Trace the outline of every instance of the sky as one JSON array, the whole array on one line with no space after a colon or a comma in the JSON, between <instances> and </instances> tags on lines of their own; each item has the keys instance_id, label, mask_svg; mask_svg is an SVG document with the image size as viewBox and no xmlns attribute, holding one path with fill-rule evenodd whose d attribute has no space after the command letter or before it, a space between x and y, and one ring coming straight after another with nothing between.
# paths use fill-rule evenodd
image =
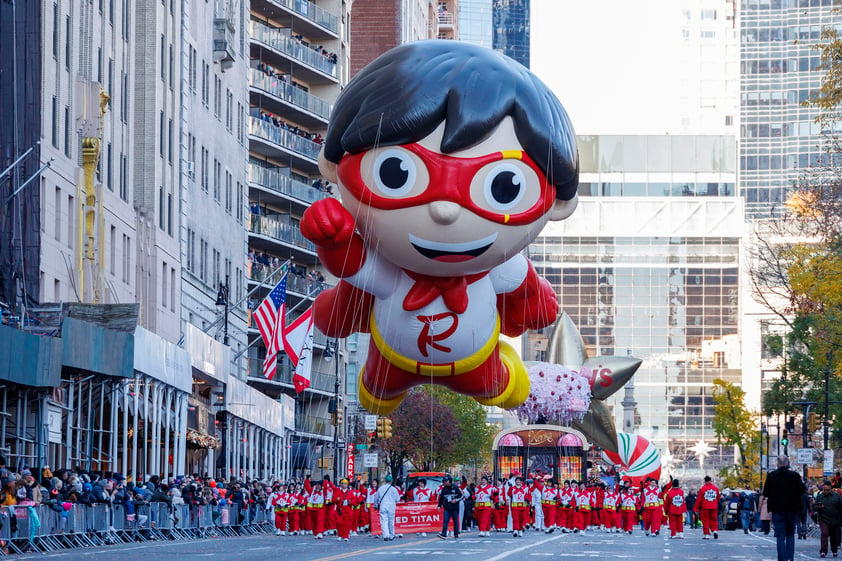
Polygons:
<instances>
[{"instance_id":1,"label":"sky","mask_svg":"<svg viewBox=\"0 0 842 561\"><path fill-rule=\"evenodd\" d=\"M679 57L681 39L678 3L674 0L649 0L642 2L623 0L531 0L531 69L552 89L567 111L578 134L610 133L615 134L664 134L678 131L680 118L677 104L679 83L676 74L681 68Z\"/></svg>"}]
</instances>

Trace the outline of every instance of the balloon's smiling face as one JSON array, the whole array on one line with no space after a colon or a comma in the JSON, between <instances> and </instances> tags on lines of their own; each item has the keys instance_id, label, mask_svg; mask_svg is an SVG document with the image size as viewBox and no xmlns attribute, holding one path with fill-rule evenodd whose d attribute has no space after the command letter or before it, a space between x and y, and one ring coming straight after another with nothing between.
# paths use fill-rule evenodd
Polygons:
<instances>
[{"instance_id":1,"label":"balloon's smiling face","mask_svg":"<svg viewBox=\"0 0 842 561\"><path fill-rule=\"evenodd\" d=\"M422 140L412 144L380 147L356 154L344 156L333 174L339 185L343 203L355 218L357 226L367 245L389 261L405 269L436 276L456 276L487 271L509 259L532 242L548 221L565 218L576 207L576 200L558 201L555 197L555 189L525 152L517 140L511 118L507 116L490 135L470 148L449 154L440 152L444 123Z\"/></svg>"}]
</instances>

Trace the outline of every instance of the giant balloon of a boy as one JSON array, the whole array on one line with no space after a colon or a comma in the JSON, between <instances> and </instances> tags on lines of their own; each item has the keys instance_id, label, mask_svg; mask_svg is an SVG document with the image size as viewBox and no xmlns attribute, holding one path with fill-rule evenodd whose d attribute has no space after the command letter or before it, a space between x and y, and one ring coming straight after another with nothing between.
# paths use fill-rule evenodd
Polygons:
<instances>
[{"instance_id":1,"label":"giant balloon of a boy","mask_svg":"<svg viewBox=\"0 0 842 561\"><path fill-rule=\"evenodd\" d=\"M511 408L523 403L530 391L528 372L512 347L498 340L501 333L511 337L552 324L558 313L557 297L548 281L538 276L530 262L520 253L550 220L564 220L577 206L578 162L575 134L565 110L547 87L524 66L492 50L459 42L431 40L402 45L375 59L350 82L337 99L318 164L322 175L339 186L341 201L326 198L310 206L301 220L301 232L316 245L323 265L341 280L337 286L316 298L313 321L329 337L345 337L356 331L371 331L367 361L359 375L359 402L372 413L387 414L399 405L411 386L437 383L489 405Z\"/></svg>"}]
</instances>

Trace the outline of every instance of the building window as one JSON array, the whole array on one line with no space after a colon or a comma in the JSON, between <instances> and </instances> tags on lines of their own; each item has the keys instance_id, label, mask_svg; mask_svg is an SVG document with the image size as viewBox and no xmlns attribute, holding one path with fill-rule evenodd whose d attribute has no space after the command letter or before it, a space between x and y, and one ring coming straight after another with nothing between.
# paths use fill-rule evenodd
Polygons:
<instances>
[{"instance_id":1,"label":"building window","mask_svg":"<svg viewBox=\"0 0 842 561\"><path fill-rule=\"evenodd\" d=\"M166 78L166 45L165 36L163 33L160 38L160 75L161 79L165 82Z\"/></svg>"},{"instance_id":2,"label":"building window","mask_svg":"<svg viewBox=\"0 0 842 561\"><path fill-rule=\"evenodd\" d=\"M237 197L235 201L236 215L237 223L242 224L243 222L243 197L244 193L243 184L237 181Z\"/></svg>"},{"instance_id":3,"label":"building window","mask_svg":"<svg viewBox=\"0 0 842 561\"><path fill-rule=\"evenodd\" d=\"M232 201L233 197L232 188L232 182L233 178L230 172L226 171L226 182L225 205L225 209L229 216L232 212Z\"/></svg>"},{"instance_id":4,"label":"building window","mask_svg":"<svg viewBox=\"0 0 842 561\"><path fill-rule=\"evenodd\" d=\"M52 54L57 61L59 54L59 8L57 3L54 3L53 8L53 17L52 40Z\"/></svg>"},{"instance_id":5,"label":"building window","mask_svg":"<svg viewBox=\"0 0 842 561\"><path fill-rule=\"evenodd\" d=\"M58 126L59 120L57 100L56 96L52 96L52 114L51 133L52 131L51 139L52 143L55 148L59 148L58 139Z\"/></svg>"},{"instance_id":6,"label":"building window","mask_svg":"<svg viewBox=\"0 0 842 561\"><path fill-rule=\"evenodd\" d=\"M113 192L112 173L112 168L113 164L112 157L112 145L109 141L106 146L106 185L109 191Z\"/></svg>"},{"instance_id":7,"label":"building window","mask_svg":"<svg viewBox=\"0 0 842 561\"><path fill-rule=\"evenodd\" d=\"M70 15L66 16L65 43L65 64L67 69L69 70L71 65L71 20Z\"/></svg>"},{"instance_id":8,"label":"building window","mask_svg":"<svg viewBox=\"0 0 842 561\"><path fill-rule=\"evenodd\" d=\"M169 236L172 236L173 230L173 197L172 193L167 193L167 232Z\"/></svg>"},{"instance_id":9,"label":"building window","mask_svg":"<svg viewBox=\"0 0 842 561\"><path fill-rule=\"evenodd\" d=\"M168 160L170 164L173 162L173 123L172 119L168 119Z\"/></svg>"},{"instance_id":10,"label":"building window","mask_svg":"<svg viewBox=\"0 0 842 561\"><path fill-rule=\"evenodd\" d=\"M75 216L76 212L75 205L75 198L72 196L68 196L67 205L67 213L68 217L67 222L67 238L68 236L67 245L69 249L74 249L74 241L76 237L76 225Z\"/></svg>"},{"instance_id":11,"label":"building window","mask_svg":"<svg viewBox=\"0 0 842 561\"><path fill-rule=\"evenodd\" d=\"M213 196L215 201L219 202L221 195L221 165L218 160L214 159L213 162L214 168L214 187Z\"/></svg>"},{"instance_id":12,"label":"building window","mask_svg":"<svg viewBox=\"0 0 842 561\"><path fill-rule=\"evenodd\" d=\"M120 184L120 197L122 201L128 202L128 181L127 172L128 174L127 156L121 154Z\"/></svg>"},{"instance_id":13,"label":"building window","mask_svg":"<svg viewBox=\"0 0 842 561\"><path fill-rule=\"evenodd\" d=\"M62 194L60 188L56 185L54 197L54 209L55 213L54 230L54 237L56 241L61 242L61 227L62 205Z\"/></svg>"},{"instance_id":14,"label":"building window","mask_svg":"<svg viewBox=\"0 0 842 561\"><path fill-rule=\"evenodd\" d=\"M165 151L165 120L164 111L161 109L159 117L159 155L163 158Z\"/></svg>"},{"instance_id":15,"label":"building window","mask_svg":"<svg viewBox=\"0 0 842 561\"><path fill-rule=\"evenodd\" d=\"M64 152L67 157L71 157L71 144L70 139L71 133L70 114L70 110L69 106L65 106L64 113Z\"/></svg>"},{"instance_id":16,"label":"building window","mask_svg":"<svg viewBox=\"0 0 842 561\"><path fill-rule=\"evenodd\" d=\"M162 308L166 309L167 307L168 285L167 287L168 279L168 267L166 262L162 263L161 280L161 304Z\"/></svg>"},{"instance_id":17,"label":"building window","mask_svg":"<svg viewBox=\"0 0 842 561\"><path fill-rule=\"evenodd\" d=\"M114 277L116 270L116 229L115 225L110 227L109 250L109 264L110 274Z\"/></svg>"}]
</instances>

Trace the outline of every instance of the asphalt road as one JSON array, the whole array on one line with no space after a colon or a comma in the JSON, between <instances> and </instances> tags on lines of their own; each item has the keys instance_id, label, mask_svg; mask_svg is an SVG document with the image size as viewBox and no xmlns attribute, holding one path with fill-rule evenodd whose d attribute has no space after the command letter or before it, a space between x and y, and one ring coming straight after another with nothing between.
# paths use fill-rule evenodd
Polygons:
<instances>
[{"instance_id":1,"label":"asphalt road","mask_svg":"<svg viewBox=\"0 0 842 561\"><path fill-rule=\"evenodd\" d=\"M562 558L579 559L627 559L635 561L734 561L763 560L776 561L775 539L772 535L719 532L719 540L701 540L701 530L688 530L683 540L671 540L665 536L647 537L637 530L634 535L589 532L584 534L547 534L527 530L523 538L514 538L509 534L493 534L487 538L479 538L475 532L460 535L459 539L440 540L434 536L423 537L412 535L386 543L366 535L354 537L347 543L337 541L334 536L315 541L312 536L278 537L269 535L168 542L155 542L94 548L44 554L27 554L14 559L123 561L128 560L167 561L218 560L243 561L285 561L394 560L435 558L440 559L456 558L483 561ZM811 538L806 541L796 540L796 559L818 559L818 539Z\"/></svg>"}]
</instances>

